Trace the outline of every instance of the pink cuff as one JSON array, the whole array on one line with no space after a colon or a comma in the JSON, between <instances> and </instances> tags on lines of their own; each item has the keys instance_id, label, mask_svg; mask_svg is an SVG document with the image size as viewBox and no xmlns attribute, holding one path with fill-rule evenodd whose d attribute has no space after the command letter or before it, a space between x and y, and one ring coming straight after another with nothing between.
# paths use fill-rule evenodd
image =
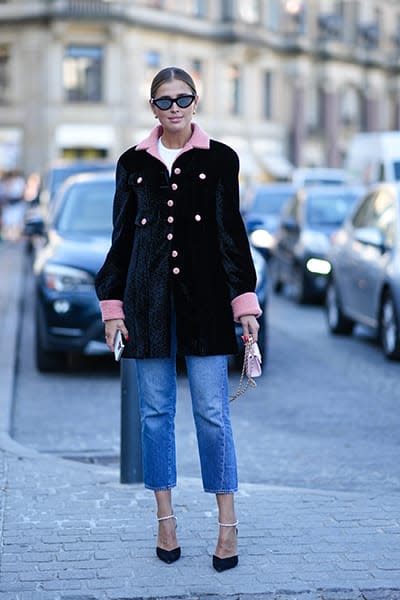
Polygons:
<instances>
[{"instance_id":1,"label":"pink cuff","mask_svg":"<svg viewBox=\"0 0 400 600\"><path fill-rule=\"evenodd\" d=\"M234 319L237 323L241 316L249 315L253 315L258 318L262 313L258 300L257 296L255 292L248 292L235 297L231 302L233 313Z\"/></svg>"},{"instance_id":2,"label":"pink cuff","mask_svg":"<svg viewBox=\"0 0 400 600\"><path fill-rule=\"evenodd\" d=\"M123 302L119 300L104 300L99 302L101 311L102 317L103 322L107 320L114 319L125 319L125 316L123 308Z\"/></svg>"}]
</instances>

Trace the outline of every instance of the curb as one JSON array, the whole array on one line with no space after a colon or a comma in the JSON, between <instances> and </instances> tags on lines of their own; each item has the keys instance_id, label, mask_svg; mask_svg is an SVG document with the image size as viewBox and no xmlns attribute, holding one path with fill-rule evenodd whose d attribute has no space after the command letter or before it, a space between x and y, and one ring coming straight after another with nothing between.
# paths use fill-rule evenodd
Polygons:
<instances>
[{"instance_id":1,"label":"curb","mask_svg":"<svg viewBox=\"0 0 400 600\"><path fill-rule=\"evenodd\" d=\"M2 333L0 337L0 378L1 382L0 405L0 449L23 457L36 457L39 453L33 449L28 448L13 440L10 434L12 424L15 376L18 363L18 336L20 324L20 318L23 302L23 284L25 268L24 240L16 242L0 241L0 277L5 284L0 288L0 326Z\"/></svg>"}]
</instances>

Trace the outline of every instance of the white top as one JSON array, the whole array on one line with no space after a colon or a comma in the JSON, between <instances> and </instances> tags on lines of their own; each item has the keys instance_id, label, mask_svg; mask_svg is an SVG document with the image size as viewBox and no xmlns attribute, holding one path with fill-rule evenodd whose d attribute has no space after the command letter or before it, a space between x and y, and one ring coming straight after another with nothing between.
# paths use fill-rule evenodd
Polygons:
<instances>
[{"instance_id":1,"label":"white top","mask_svg":"<svg viewBox=\"0 0 400 600\"><path fill-rule=\"evenodd\" d=\"M170 175L171 173L172 166L178 154L181 152L182 148L172 149L165 147L162 142L160 137L158 143L158 150L159 154L163 161L166 165Z\"/></svg>"}]
</instances>

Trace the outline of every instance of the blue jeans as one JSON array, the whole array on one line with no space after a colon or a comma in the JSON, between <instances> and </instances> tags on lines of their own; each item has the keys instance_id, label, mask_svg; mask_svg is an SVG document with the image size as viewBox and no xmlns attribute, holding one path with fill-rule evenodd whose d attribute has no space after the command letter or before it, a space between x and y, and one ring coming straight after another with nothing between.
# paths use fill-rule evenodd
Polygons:
<instances>
[{"instance_id":1,"label":"blue jeans","mask_svg":"<svg viewBox=\"0 0 400 600\"><path fill-rule=\"evenodd\" d=\"M237 465L229 409L228 378L228 356L185 356L192 401L192 408L196 429L204 492L225 494L237 491ZM145 487L157 491L170 489L176 485L175 415L176 409L176 372L175 341L173 338L171 357L163 359L136 359L137 382L140 401L144 481Z\"/></svg>"}]
</instances>

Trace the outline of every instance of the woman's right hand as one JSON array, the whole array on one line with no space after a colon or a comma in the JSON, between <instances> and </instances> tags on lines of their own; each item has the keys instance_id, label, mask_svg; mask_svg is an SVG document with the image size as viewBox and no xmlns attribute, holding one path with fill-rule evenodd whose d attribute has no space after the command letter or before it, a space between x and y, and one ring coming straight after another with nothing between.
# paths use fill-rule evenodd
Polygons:
<instances>
[{"instance_id":1,"label":"woman's right hand","mask_svg":"<svg viewBox=\"0 0 400 600\"><path fill-rule=\"evenodd\" d=\"M116 334L119 329L124 337L127 341L129 339L129 335L123 319L110 319L105 321L105 337L108 348L112 351L114 351L114 343Z\"/></svg>"}]
</instances>

